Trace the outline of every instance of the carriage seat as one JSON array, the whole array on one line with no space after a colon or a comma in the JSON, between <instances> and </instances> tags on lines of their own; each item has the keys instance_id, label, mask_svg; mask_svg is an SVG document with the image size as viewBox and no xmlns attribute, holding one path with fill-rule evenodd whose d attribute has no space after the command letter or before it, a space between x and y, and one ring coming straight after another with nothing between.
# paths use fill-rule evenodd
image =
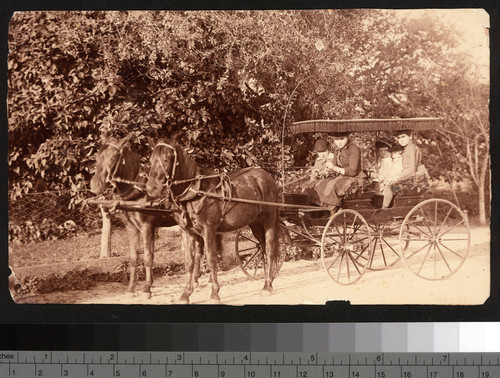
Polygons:
<instances>
[{"instance_id":1,"label":"carriage seat","mask_svg":"<svg viewBox=\"0 0 500 378\"><path fill-rule=\"evenodd\" d=\"M382 207L383 197L378 191L374 190L374 183L372 182L357 188L344 197L342 208L347 208L356 210L369 209L379 209ZM422 197L427 190L417 189L407 190L400 193L394 197L390 207L409 206L413 206L422 201Z\"/></svg>"}]
</instances>

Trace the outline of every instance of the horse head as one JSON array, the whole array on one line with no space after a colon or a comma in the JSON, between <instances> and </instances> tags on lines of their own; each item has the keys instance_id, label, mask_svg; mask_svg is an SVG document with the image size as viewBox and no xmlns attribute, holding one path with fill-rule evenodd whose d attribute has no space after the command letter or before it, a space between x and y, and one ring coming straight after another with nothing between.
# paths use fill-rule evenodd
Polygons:
<instances>
[{"instance_id":1,"label":"horse head","mask_svg":"<svg viewBox=\"0 0 500 378\"><path fill-rule=\"evenodd\" d=\"M111 185L115 185L115 178L130 179L133 175L137 175L138 165L137 161L137 167L130 167L125 163L132 161L130 157L132 153L126 146L132 135L130 133L129 135L119 140L113 138L109 138L103 142L103 144L96 157L96 167L95 172L91 180L90 185L92 193L96 194L100 194Z\"/></svg>"},{"instance_id":2,"label":"horse head","mask_svg":"<svg viewBox=\"0 0 500 378\"><path fill-rule=\"evenodd\" d=\"M153 198L165 197L168 193L169 189L177 175L176 171L179 164L179 153L177 144L175 139L164 140L162 139L155 145L150 161L150 168L148 181L146 187L149 196Z\"/></svg>"}]
</instances>

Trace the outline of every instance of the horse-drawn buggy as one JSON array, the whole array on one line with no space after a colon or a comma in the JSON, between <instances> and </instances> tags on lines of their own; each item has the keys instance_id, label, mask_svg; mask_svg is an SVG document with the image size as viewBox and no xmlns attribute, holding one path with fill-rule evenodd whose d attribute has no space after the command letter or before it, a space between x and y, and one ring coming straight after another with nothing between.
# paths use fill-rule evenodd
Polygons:
<instances>
[{"instance_id":1,"label":"horse-drawn buggy","mask_svg":"<svg viewBox=\"0 0 500 378\"><path fill-rule=\"evenodd\" d=\"M457 271L466 259L470 243L470 232L467 217L454 203L438 198L424 199L425 188L420 185L406 186L388 199L381 193L380 188L375 189L361 158L356 163L359 167L352 180L341 180L348 175L351 156L342 167L342 156L337 156L334 179L315 187L310 178L311 167L292 167L280 173L283 181L280 189L271 175L261 168L247 168L228 174L218 174L199 168L174 139L161 141L154 146L148 178L142 180L137 160L126 146L127 138L105 144L98 155L96 172L91 187L97 195L110 185L114 187L125 213L124 218L131 236L131 277L129 291L134 291L138 234L143 235L147 276L144 292L150 292L153 248L152 230L158 226L177 224L181 227L187 277L187 284L180 301L187 302L199 275L200 258L205 254L210 270L212 285L212 300L219 301L218 290L216 252L220 233L236 231L235 248L242 270L249 277L255 279L266 277L263 292L271 292L273 280L284 261L289 248L310 248L319 250L323 267L331 279L340 284L347 285L358 281L367 270L381 270L392 266L402 259L413 273L425 279L436 280L448 277ZM291 134L312 133L316 135L341 134L343 139L347 132L371 133L402 131L409 135L414 131L436 128L439 124L439 119L404 119L329 121L307 121L294 123L291 127ZM329 204L323 195L334 192L335 201ZM324 189L319 196L313 195L317 187ZM346 143L338 150L347 151ZM299 179L296 172L306 172ZM340 182L343 186L341 194L338 189ZM358 147L348 147L357 151ZM244 229L247 225L251 233Z\"/></svg>"},{"instance_id":2,"label":"horse-drawn buggy","mask_svg":"<svg viewBox=\"0 0 500 378\"><path fill-rule=\"evenodd\" d=\"M459 269L467 257L470 243L470 231L467 217L458 206L446 200L437 198L425 198L426 191L420 187L402 191L392 199L390 206L383 208L381 204L382 197L379 190L375 190L368 173L364 182L351 186L341 200L340 206L314 206L310 192L304 192L304 186L308 186L306 173L306 182L296 179L297 175L292 175L296 190L289 191L290 184L286 179L283 184L281 216L283 231L282 241L286 244L279 250L284 251L291 247L319 249L323 267L333 281L346 286L359 280L367 270L381 270L393 266L402 259L411 272L424 279L437 280L449 277ZM408 130L408 134L419 130L433 129L439 126L439 119L408 119L348 120L344 121L320 120L297 122L291 126L291 134L309 133L319 134L354 132L361 133L368 132L375 133ZM256 278L265 267L259 244L242 231L236 239L236 245L242 268L249 277ZM294 167L289 170L307 170L311 167Z\"/></svg>"}]
</instances>

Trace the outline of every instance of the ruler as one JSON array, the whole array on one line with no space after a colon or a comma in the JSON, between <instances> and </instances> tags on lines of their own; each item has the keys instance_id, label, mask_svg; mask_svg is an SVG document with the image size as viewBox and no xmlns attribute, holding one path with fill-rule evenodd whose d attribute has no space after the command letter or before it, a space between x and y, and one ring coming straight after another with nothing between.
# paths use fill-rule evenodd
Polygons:
<instances>
[{"instance_id":1,"label":"ruler","mask_svg":"<svg viewBox=\"0 0 500 378\"><path fill-rule=\"evenodd\" d=\"M0 351L0 377L12 377L25 378L38 377L105 378L109 377L138 378L146 377L153 378L161 377L180 378L219 378L352 378L500 378L500 353L299 353L257 352L155 352L109 351L94 352L60 351Z\"/></svg>"}]
</instances>

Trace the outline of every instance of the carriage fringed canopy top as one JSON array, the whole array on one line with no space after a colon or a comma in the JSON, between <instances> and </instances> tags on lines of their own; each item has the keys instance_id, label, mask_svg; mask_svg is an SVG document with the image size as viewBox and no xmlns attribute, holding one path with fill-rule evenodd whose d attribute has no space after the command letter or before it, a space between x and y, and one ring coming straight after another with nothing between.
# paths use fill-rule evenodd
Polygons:
<instances>
[{"instance_id":1,"label":"carriage fringed canopy top","mask_svg":"<svg viewBox=\"0 0 500 378\"><path fill-rule=\"evenodd\" d=\"M437 129L441 124L442 120L438 118L406 118L402 119L365 119L343 120L311 120L295 122L289 127L292 134L319 132L342 132L344 131L355 132L394 131L399 130L428 130Z\"/></svg>"}]
</instances>

